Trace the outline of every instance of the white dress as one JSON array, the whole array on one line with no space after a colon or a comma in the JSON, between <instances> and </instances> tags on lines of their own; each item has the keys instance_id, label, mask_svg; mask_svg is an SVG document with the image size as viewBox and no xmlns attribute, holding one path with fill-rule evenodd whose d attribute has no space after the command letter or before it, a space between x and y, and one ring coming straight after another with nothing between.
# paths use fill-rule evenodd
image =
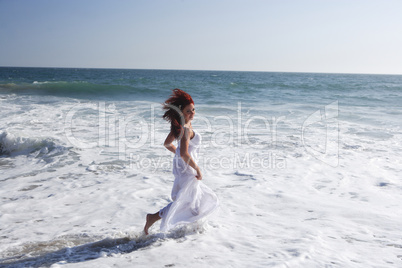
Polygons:
<instances>
[{"instance_id":1,"label":"white dress","mask_svg":"<svg viewBox=\"0 0 402 268\"><path fill-rule=\"evenodd\" d=\"M180 155L180 141L179 141L173 162L173 173L175 177L174 183L171 195L173 201L159 211L159 215L161 218L161 231L167 231L180 224L191 223L200 220L213 212L219 205L218 198L212 190L195 177L196 171L183 160ZM188 151L195 162L197 162L199 150L201 143L201 138L200 134L194 131L194 136L189 142Z\"/></svg>"}]
</instances>

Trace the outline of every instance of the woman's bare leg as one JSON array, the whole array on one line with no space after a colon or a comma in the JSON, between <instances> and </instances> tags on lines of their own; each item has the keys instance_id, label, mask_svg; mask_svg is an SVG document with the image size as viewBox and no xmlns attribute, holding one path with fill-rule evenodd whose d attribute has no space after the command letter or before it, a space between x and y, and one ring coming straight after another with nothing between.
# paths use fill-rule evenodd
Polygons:
<instances>
[{"instance_id":1,"label":"woman's bare leg","mask_svg":"<svg viewBox=\"0 0 402 268\"><path fill-rule=\"evenodd\" d=\"M161 219L159 215L159 212L158 212L154 214L147 214L146 219L146 223L144 229L145 234L148 235L148 230L154 223L160 219Z\"/></svg>"}]
</instances>

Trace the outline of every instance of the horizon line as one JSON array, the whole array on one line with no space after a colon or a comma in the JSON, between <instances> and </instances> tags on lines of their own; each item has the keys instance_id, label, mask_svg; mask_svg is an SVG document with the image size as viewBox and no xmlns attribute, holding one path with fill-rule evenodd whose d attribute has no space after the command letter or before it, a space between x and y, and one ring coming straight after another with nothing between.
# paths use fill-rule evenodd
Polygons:
<instances>
[{"instance_id":1,"label":"horizon line","mask_svg":"<svg viewBox=\"0 0 402 268\"><path fill-rule=\"evenodd\" d=\"M209 69L211 70L203 69L182 69L170 68L172 69L166 68L134 68L112 67L52 67L46 66L48 67L38 66L0 66L0 68L33 68L56 69L99 69L108 70L106 69L113 70L148 70L153 71L151 70L159 71L157 70L164 71L196 71L219 72L244 72L267 73L290 73L321 74L342 74L349 75L347 74L354 75L396 75L400 76L402 74L394 73L366 73L360 72L362 73L354 72L325 72L303 71L266 71L258 70L260 71L254 70L227 70Z\"/></svg>"}]
</instances>

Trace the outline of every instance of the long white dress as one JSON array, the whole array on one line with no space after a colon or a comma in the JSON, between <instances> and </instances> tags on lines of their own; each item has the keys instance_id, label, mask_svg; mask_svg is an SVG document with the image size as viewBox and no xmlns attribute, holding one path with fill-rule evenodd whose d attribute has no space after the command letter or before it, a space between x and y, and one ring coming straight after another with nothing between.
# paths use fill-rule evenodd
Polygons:
<instances>
[{"instance_id":1,"label":"long white dress","mask_svg":"<svg viewBox=\"0 0 402 268\"><path fill-rule=\"evenodd\" d=\"M196 171L183 160L180 155L180 141L179 141L173 162L173 173L175 177L174 183L171 195L173 201L159 211L159 215L161 218L161 231L167 231L180 224L192 223L205 217L212 213L219 205L219 200L213 191L203 183L195 178ZM195 135L189 142L188 152L196 163L198 159L198 155L202 140L200 134L194 131Z\"/></svg>"}]
</instances>

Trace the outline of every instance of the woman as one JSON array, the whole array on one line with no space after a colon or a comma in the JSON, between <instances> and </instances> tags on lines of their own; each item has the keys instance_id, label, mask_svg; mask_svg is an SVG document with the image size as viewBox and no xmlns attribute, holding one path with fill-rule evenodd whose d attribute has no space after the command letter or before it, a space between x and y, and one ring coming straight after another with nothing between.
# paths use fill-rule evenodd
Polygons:
<instances>
[{"instance_id":1,"label":"woman","mask_svg":"<svg viewBox=\"0 0 402 268\"><path fill-rule=\"evenodd\" d=\"M173 201L159 211L153 214L147 214L144 231L147 236L149 228L158 220L162 219L160 230L165 232L179 224L190 223L203 218L213 212L218 206L218 199L211 189L202 183L202 174L200 169L196 162L201 141L201 135L192 129L191 121L193 120L195 113L194 103L190 95L179 89L174 89L170 98L166 100L163 109L167 111L164 113L163 118L171 123L171 129L163 145L175 155L173 162L173 172L175 179L171 195ZM177 149L173 143L176 139L178 143Z\"/></svg>"}]
</instances>

